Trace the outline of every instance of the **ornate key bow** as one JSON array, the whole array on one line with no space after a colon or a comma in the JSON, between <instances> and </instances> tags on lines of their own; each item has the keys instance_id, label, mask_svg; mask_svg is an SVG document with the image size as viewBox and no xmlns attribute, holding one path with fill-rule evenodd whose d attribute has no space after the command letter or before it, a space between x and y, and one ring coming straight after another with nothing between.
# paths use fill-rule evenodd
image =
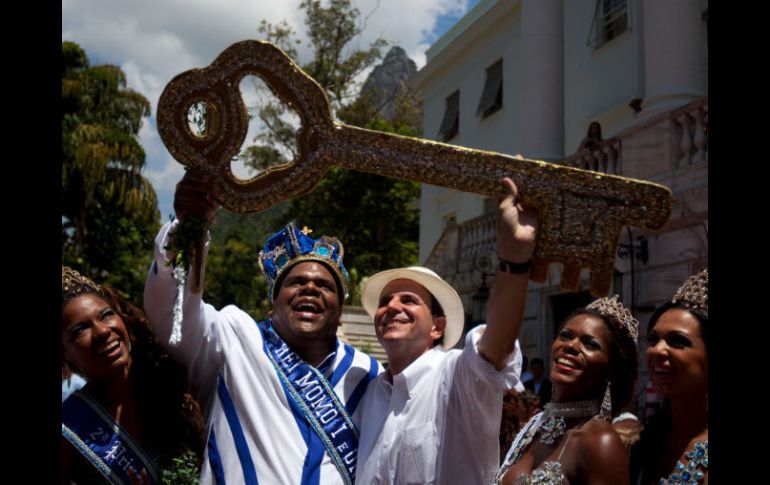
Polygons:
<instances>
[{"instance_id":1,"label":"ornate key bow","mask_svg":"<svg viewBox=\"0 0 770 485\"><path fill-rule=\"evenodd\" d=\"M169 82L159 100L157 119L161 138L176 161L207 173L222 188L220 202L226 209L237 212L252 212L264 210L282 201L311 191L331 165L491 196L504 196L501 179L511 175L518 186L521 201L539 208L539 227L531 274L532 281L544 282L550 262L563 264L561 284L564 289L578 289L580 269L584 267L591 269L591 292L598 296L608 293L614 268L620 229L626 225L658 230L668 219L674 200L670 190L658 184L494 153L352 127L334 121L329 102L322 88L278 48L267 42L246 39L225 49L209 67L182 72ZM239 90L239 83L245 75L259 75L277 96L298 113L301 123L297 134L298 155L291 163L274 166L247 181L236 179L229 164L244 142L248 127L248 115ZM192 131L188 119L191 107L205 104L205 131Z\"/></svg>"}]
</instances>

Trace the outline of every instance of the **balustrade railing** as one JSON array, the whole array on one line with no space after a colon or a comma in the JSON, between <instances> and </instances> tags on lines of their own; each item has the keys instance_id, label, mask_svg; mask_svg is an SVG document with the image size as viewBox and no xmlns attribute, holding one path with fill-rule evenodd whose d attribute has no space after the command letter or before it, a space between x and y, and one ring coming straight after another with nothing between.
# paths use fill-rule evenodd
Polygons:
<instances>
[{"instance_id":1,"label":"balustrade railing","mask_svg":"<svg viewBox=\"0 0 770 485\"><path fill-rule=\"evenodd\" d=\"M665 124L669 125L672 154L677 158L671 162L673 166L682 167L708 161L708 98L702 98L678 109L656 117L622 131L612 138L602 141L592 150L579 150L560 161L562 165L616 175L622 175L624 158L623 149L629 140L643 132L658 129Z\"/></svg>"},{"instance_id":2,"label":"balustrade railing","mask_svg":"<svg viewBox=\"0 0 770 485\"><path fill-rule=\"evenodd\" d=\"M689 104L682 108L673 112L671 117L676 121L677 127L677 132L681 132L680 138L678 146L679 150L679 155L678 166L683 167L689 165L708 161L708 99L705 98Z\"/></svg>"},{"instance_id":3,"label":"balustrade railing","mask_svg":"<svg viewBox=\"0 0 770 485\"><path fill-rule=\"evenodd\" d=\"M603 173L616 175L620 174L621 140L616 137L607 140L603 140L598 143L597 147L591 150L583 149L567 157L561 161L562 165L578 168L596 171Z\"/></svg>"}]
</instances>

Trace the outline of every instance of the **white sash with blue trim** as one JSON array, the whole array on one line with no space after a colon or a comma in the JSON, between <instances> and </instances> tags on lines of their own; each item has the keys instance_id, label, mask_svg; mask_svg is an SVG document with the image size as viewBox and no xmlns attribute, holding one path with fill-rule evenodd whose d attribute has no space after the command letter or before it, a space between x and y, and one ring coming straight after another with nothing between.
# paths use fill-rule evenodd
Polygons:
<instances>
[{"instance_id":1,"label":"white sash with blue trim","mask_svg":"<svg viewBox=\"0 0 770 485\"><path fill-rule=\"evenodd\" d=\"M82 390L78 390L62 403L62 435L105 477L113 484L119 485L132 483L128 470L132 470L137 476L141 476L142 469L146 470L151 484L160 484L157 474L150 460L136 443L97 402Z\"/></svg>"},{"instance_id":2,"label":"white sash with blue trim","mask_svg":"<svg viewBox=\"0 0 770 485\"><path fill-rule=\"evenodd\" d=\"M266 321L258 323L264 339L267 354L275 369L279 378L292 398L301 410L304 418L322 441L328 454L340 473L345 484L354 484L357 463L358 430L326 378L318 370L301 359L277 334Z\"/></svg>"}]
</instances>

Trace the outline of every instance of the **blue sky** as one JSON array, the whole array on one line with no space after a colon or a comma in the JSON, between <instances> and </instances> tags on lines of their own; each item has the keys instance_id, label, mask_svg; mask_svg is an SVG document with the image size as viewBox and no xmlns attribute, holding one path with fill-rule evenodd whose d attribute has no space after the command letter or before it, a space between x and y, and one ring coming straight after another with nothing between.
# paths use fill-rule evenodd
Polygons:
<instances>
[{"instance_id":1,"label":"blue sky","mask_svg":"<svg viewBox=\"0 0 770 485\"><path fill-rule=\"evenodd\" d=\"M155 112L158 99L165 85L178 73L210 64L219 53L234 42L259 36L257 29L262 19L275 24L284 19L303 37L304 27L298 7L300 0L194 0L182 2L168 0L62 0L62 39L77 42L85 49L92 63L109 63L119 65L126 72L128 86L147 97L152 105L152 117L146 118L139 136L147 155L147 166L144 173L154 186L158 195L161 221L166 222L173 209L173 189L183 173L183 167L171 157L159 137L155 122ZM359 41L362 48L379 36L401 46L420 68L425 64L425 50L480 0L353 0L367 22ZM299 48L300 62L308 52L304 45Z\"/></svg>"},{"instance_id":2,"label":"blue sky","mask_svg":"<svg viewBox=\"0 0 770 485\"><path fill-rule=\"evenodd\" d=\"M478 4L480 0L468 0L462 13L451 12L439 15L436 17L434 26L431 32L424 36L423 41L430 46L444 34L448 30L457 23L460 18Z\"/></svg>"}]
</instances>

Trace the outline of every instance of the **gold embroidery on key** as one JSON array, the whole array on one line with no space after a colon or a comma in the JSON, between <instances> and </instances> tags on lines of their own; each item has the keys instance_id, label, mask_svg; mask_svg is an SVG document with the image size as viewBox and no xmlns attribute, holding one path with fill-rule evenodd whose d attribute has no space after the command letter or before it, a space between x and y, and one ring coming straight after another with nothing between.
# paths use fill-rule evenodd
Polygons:
<instances>
[{"instance_id":1,"label":"gold embroidery on key","mask_svg":"<svg viewBox=\"0 0 770 485\"><path fill-rule=\"evenodd\" d=\"M478 150L351 127L334 121L324 91L278 48L267 42L248 40L234 44L221 53L209 67L182 72L169 82L159 100L157 119L161 138L175 159L183 164L206 172L222 187L221 204L233 212L262 211L282 201L311 191L331 165L426 183L487 196L503 196L500 179L512 175L519 189L521 200L540 209L540 224L531 275L533 281L545 282L549 263L556 262L563 264L561 283L565 289L578 289L581 268L591 269L591 292L600 297L609 291L615 263L619 234L625 224L654 230L662 227L669 217L674 200L670 190L658 184ZM240 181L231 172L230 162L245 141L248 125L247 111L240 94L239 83L245 75L256 75L262 78L278 97L298 113L301 125L297 133L298 156L293 162L272 167L250 180ZM205 104L204 134L194 134L188 116L198 103Z\"/></svg>"}]
</instances>

